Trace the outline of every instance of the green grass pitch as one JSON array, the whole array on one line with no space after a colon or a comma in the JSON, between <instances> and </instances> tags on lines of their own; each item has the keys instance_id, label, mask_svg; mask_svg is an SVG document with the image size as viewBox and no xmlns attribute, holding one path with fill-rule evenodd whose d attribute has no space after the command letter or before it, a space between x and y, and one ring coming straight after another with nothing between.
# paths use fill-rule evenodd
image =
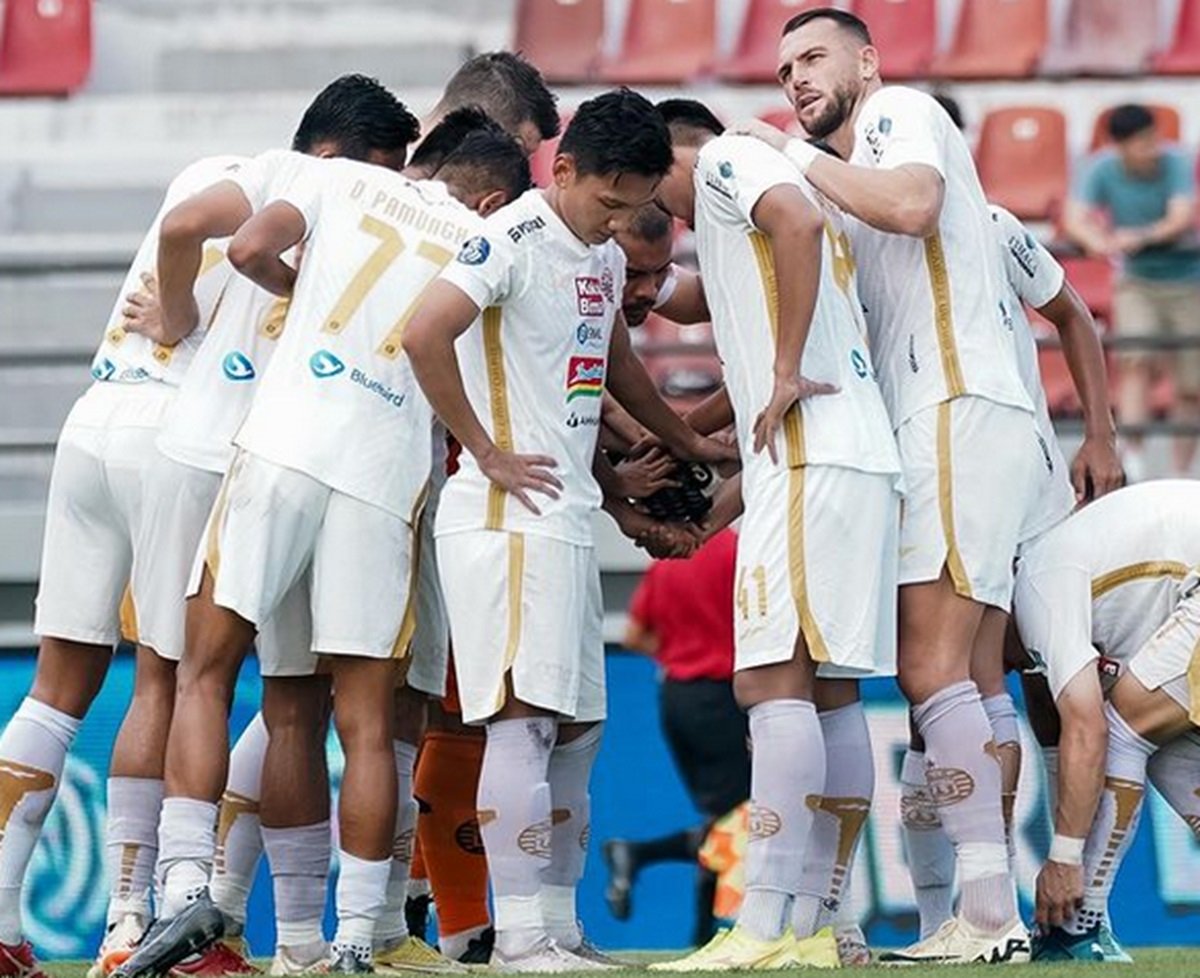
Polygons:
<instances>
[{"instance_id":1,"label":"green grass pitch","mask_svg":"<svg viewBox=\"0 0 1200 978\"><path fill-rule=\"evenodd\" d=\"M1104 972L1140 978L1188 978L1200 975L1200 948L1155 948L1131 951L1136 961L1133 966L1078 963L994 966L978 965L953 967L952 974L957 978L985 978L1081 978L1083 974L1098 975ZM44 962L44 969L51 978L84 978L89 962ZM869 968L854 969L853 974L879 974L884 972L917 978L946 970L930 966L925 968L909 967L898 969L873 966ZM612 978L646 977L647 971L631 968L627 971L606 972ZM627 956L647 961L661 959L661 954L631 954ZM269 962L258 962L265 967Z\"/></svg>"}]
</instances>

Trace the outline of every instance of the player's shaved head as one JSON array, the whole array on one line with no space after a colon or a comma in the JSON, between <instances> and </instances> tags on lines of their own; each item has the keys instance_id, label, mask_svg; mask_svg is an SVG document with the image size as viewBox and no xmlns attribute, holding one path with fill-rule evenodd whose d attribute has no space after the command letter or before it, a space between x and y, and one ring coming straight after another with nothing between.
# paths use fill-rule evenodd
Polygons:
<instances>
[{"instance_id":1,"label":"player's shaved head","mask_svg":"<svg viewBox=\"0 0 1200 978\"><path fill-rule=\"evenodd\" d=\"M561 126L557 108L557 98L549 89L537 68L519 54L501 51L483 53L469 59L450 77L434 113L441 116L468 105L480 107L506 130L518 138L527 153L532 153L541 141L558 135Z\"/></svg>"},{"instance_id":2,"label":"player's shaved head","mask_svg":"<svg viewBox=\"0 0 1200 978\"><path fill-rule=\"evenodd\" d=\"M397 167L403 165L408 145L416 140L420 131L419 121L395 95L375 79L359 74L349 74L337 78L320 92L306 110L294 134L292 149L305 153L341 156L357 160L367 160Z\"/></svg>"},{"instance_id":3,"label":"player's shaved head","mask_svg":"<svg viewBox=\"0 0 1200 978\"><path fill-rule=\"evenodd\" d=\"M502 191L504 199L491 201L491 210L517 198L533 185L528 160L516 139L497 127L477 129L467 134L453 151L449 153L434 173L432 178L445 182L455 196L477 210L479 200Z\"/></svg>"},{"instance_id":4,"label":"player's shaved head","mask_svg":"<svg viewBox=\"0 0 1200 978\"><path fill-rule=\"evenodd\" d=\"M709 108L697 100L682 98L674 98L661 101L656 105L668 126L673 145L696 147L701 145L709 139L723 134L726 128Z\"/></svg>"},{"instance_id":5,"label":"player's shaved head","mask_svg":"<svg viewBox=\"0 0 1200 978\"><path fill-rule=\"evenodd\" d=\"M873 43L868 26L864 21L852 13L832 7L822 7L810 9L795 15L786 22L782 30L782 36L786 36L809 23L820 20L831 21L841 29L852 34L860 45L869 45Z\"/></svg>"}]
</instances>

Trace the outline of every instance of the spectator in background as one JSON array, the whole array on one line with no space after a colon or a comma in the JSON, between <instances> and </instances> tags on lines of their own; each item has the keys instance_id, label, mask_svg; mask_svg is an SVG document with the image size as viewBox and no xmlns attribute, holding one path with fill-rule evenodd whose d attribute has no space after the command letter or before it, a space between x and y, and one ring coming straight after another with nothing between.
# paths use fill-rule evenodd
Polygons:
<instances>
[{"instance_id":1,"label":"spectator in background","mask_svg":"<svg viewBox=\"0 0 1200 978\"><path fill-rule=\"evenodd\" d=\"M611 875L605 896L615 917L624 921L630 916L633 884L640 869L657 862L678 861L695 863L711 823L749 798L750 778L747 717L735 701L732 684L734 644L733 618L736 535L729 529L717 533L688 559L653 562L632 597L624 644L629 650L652 656L661 668L660 713L664 734L693 804L708 818L705 824L656 839L638 842L616 839L606 842L603 853ZM692 942L703 946L713 935L713 901L716 889L716 874L698 868L696 932Z\"/></svg>"},{"instance_id":2,"label":"spectator in background","mask_svg":"<svg viewBox=\"0 0 1200 978\"><path fill-rule=\"evenodd\" d=\"M1200 249L1196 233L1196 189L1192 158L1177 150L1162 145L1152 113L1141 105L1122 105L1112 112L1108 126L1115 148L1101 153L1086 168L1065 213L1064 228L1069 237L1088 253L1120 260L1121 268L1114 301L1115 328L1122 336L1191 338L1200 342ZM1141 424L1149 418L1151 385L1160 371L1172 368L1176 391L1175 420L1192 423L1200 419L1200 347L1185 347L1164 355L1142 350L1123 355L1118 404L1119 419L1126 424ZM1127 438L1124 465L1130 482L1146 477L1140 437ZM1174 439L1175 474L1189 473L1198 443L1193 435Z\"/></svg>"}]
</instances>

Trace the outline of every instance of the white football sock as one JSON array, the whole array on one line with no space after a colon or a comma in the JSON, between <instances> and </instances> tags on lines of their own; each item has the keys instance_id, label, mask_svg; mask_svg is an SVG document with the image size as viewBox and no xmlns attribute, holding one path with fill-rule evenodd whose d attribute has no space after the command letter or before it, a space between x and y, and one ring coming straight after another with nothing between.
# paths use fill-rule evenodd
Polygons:
<instances>
[{"instance_id":1,"label":"white football sock","mask_svg":"<svg viewBox=\"0 0 1200 978\"><path fill-rule=\"evenodd\" d=\"M1002 775L1001 794L1010 872L1015 868L1016 855L1013 823L1021 760L1021 744L1017 711L1011 696L1006 692L982 699L982 704L992 730L997 752L1000 758Z\"/></svg>"},{"instance_id":2,"label":"white football sock","mask_svg":"<svg viewBox=\"0 0 1200 978\"><path fill-rule=\"evenodd\" d=\"M813 703L795 699L776 699L759 704L748 710L752 748L752 777L749 839L746 852L746 891L737 924L759 940L771 941L780 937L788 926L793 897L800 890L804 860L813 822L813 809L819 801L826 777L825 751L821 726Z\"/></svg>"},{"instance_id":3,"label":"white football sock","mask_svg":"<svg viewBox=\"0 0 1200 978\"><path fill-rule=\"evenodd\" d=\"M277 828L263 827L261 831L272 876L276 919L277 947L299 947L324 939L322 928L331 856L331 824L328 820L305 826Z\"/></svg>"},{"instance_id":4,"label":"white football sock","mask_svg":"<svg viewBox=\"0 0 1200 978\"><path fill-rule=\"evenodd\" d=\"M546 928L550 936L568 950L578 947L582 940L576 906L577 887L583 875L590 832L590 805L589 786L592 769L601 745L603 724L598 723L568 743L556 745L551 754L548 770L552 809L551 860L542 870L541 904Z\"/></svg>"},{"instance_id":5,"label":"white football sock","mask_svg":"<svg viewBox=\"0 0 1200 978\"><path fill-rule=\"evenodd\" d=\"M920 938L925 939L953 916L953 888L955 873L955 855L953 845L943 829L925 781L925 754L909 748L904 756L901 772L901 826L908 866L918 910Z\"/></svg>"},{"instance_id":6,"label":"white football sock","mask_svg":"<svg viewBox=\"0 0 1200 978\"><path fill-rule=\"evenodd\" d=\"M33 853L46 817L57 794L68 750L82 721L26 696L0 736L0 943L15 944L21 941L21 890L26 870Z\"/></svg>"},{"instance_id":7,"label":"white football sock","mask_svg":"<svg viewBox=\"0 0 1200 978\"><path fill-rule=\"evenodd\" d=\"M1110 703L1105 703L1105 712L1109 735L1104 784L1093 825L1087 838L1083 857L1085 890L1081 908L1063 926L1070 934L1082 933L1106 918L1109 895L1123 859L1135 836L1144 797L1147 761L1156 749L1156 745L1135 733Z\"/></svg>"},{"instance_id":8,"label":"white football sock","mask_svg":"<svg viewBox=\"0 0 1200 978\"><path fill-rule=\"evenodd\" d=\"M862 704L856 701L843 707L818 713L825 746L826 768L824 790L815 813L805 857L802 887L793 904L792 925L796 938L803 938L834 922L850 878L855 853L870 810L874 789L874 764L869 730Z\"/></svg>"},{"instance_id":9,"label":"white football sock","mask_svg":"<svg viewBox=\"0 0 1200 978\"><path fill-rule=\"evenodd\" d=\"M151 889L158 850L158 828L164 793L164 782L160 779L109 777L107 784L107 800L106 859L111 889L106 923L111 927L126 915L133 914L148 922L151 918Z\"/></svg>"},{"instance_id":10,"label":"white football sock","mask_svg":"<svg viewBox=\"0 0 1200 978\"><path fill-rule=\"evenodd\" d=\"M1161 747L1149 760L1147 770L1148 779L1200 840L1200 744L1186 736L1181 736Z\"/></svg>"},{"instance_id":11,"label":"white football sock","mask_svg":"<svg viewBox=\"0 0 1200 978\"><path fill-rule=\"evenodd\" d=\"M547 781L549 762L556 735L557 722L548 716L489 722L478 792L478 819L486 852L494 899L497 950L510 959L521 956L547 937L539 899L541 875L551 856L551 796Z\"/></svg>"},{"instance_id":12,"label":"white football sock","mask_svg":"<svg viewBox=\"0 0 1200 978\"><path fill-rule=\"evenodd\" d=\"M246 919L246 908L263 848L259 813L263 764L269 740L267 728L260 711L245 729L231 752L227 784L220 803L211 892L213 900L233 926L231 933L241 933Z\"/></svg>"},{"instance_id":13,"label":"white football sock","mask_svg":"<svg viewBox=\"0 0 1200 978\"><path fill-rule=\"evenodd\" d=\"M159 834L159 856L157 872L162 902L159 917L168 918L176 916L208 888L216 846L216 825L218 806L210 802L183 797L167 797L163 803Z\"/></svg>"},{"instance_id":14,"label":"white football sock","mask_svg":"<svg viewBox=\"0 0 1200 978\"><path fill-rule=\"evenodd\" d=\"M453 934L439 934L439 946L444 955L454 960L458 960L469 948L470 942L481 937L490 924L484 924Z\"/></svg>"},{"instance_id":15,"label":"white football sock","mask_svg":"<svg viewBox=\"0 0 1200 978\"><path fill-rule=\"evenodd\" d=\"M333 943L336 950L351 949L360 960L370 961L373 953L374 931L385 904L388 879L391 869L391 859L375 860L362 859L339 849L340 870L336 890L337 928Z\"/></svg>"},{"instance_id":16,"label":"white football sock","mask_svg":"<svg viewBox=\"0 0 1200 978\"><path fill-rule=\"evenodd\" d=\"M415 845L418 806L413 796L413 776L418 750L416 746L396 739L393 744L398 787L397 809L391 866L387 888L387 898L383 914L375 930L376 948L393 947L408 937L405 909L409 890L408 886Z\"/></svg>"}]
</instances>

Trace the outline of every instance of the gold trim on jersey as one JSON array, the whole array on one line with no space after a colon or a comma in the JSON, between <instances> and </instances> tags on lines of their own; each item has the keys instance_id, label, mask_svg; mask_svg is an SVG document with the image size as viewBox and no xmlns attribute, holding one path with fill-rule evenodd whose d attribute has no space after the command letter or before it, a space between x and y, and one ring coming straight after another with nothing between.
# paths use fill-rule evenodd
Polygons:
<instances>
[{"instance_id":1,"label":"gold trim on jersey","mask_svg":"<svg viewBox=\"0 0 1200 978\"><path fill-rule=\"evenodd\" d=\"M1091 596L1094 601L1118 587L1135 580L1168 577L1182 579L1190 570L1189 565L1176 561L1160 560L1158 561L1144 561L1124 566L1105 573L1093 579L1091 585Z\"/></svg>"},{"instance_id":2,"label":"gold trim on jersey","mask_svg":"<svg viewBox=\"0 0 1200 978\"><path fill-rule=\"evenodd\" d=\"M807 592L805 557L804 520L805 468L797 465L788 471L789 482L788 525L787 532L789 579L793 601L810 658L815 662L830 662L829 651L812 611Z\"/></svg>"},{"instance_id":3,"label":"gold trim on jersey","mask_svg":"<svg viewBox=\"0 0 1200 978\"><path fill-rule=\"evenodd\" d=\"M203 253L201 262L196 277L197 279L213 269L217 266L225 259L226 255L222 250L213 245L207 245Z\"/></svg>"},{"instance_id":4,"label":"gold trim on jersey","mask_svg":"<svg viewBox=\"0 0 1200 978\"><path fill-rule=\"evenodd\" d=\"M522 627L523 580L525 561L525 535L520 533L509 533L508 538L508 559L507 576L508 608L507 637L503 656L499 687L497 694L495 713L504 707L506 699L506 678L510 673L519 649Z\"/></svg>"},{"instance_id":5,"label":"gold trim on jersey","mask_svg":"<svg viewBox=\"0 0 1200 978\"><path fill-rule=\"evenodd\" d=\"M406 245L395 227L369 215L363 215L358 228L380 242L366 258L340 296L322 326L322 332L337 335L344 330L368 294L386 270L404 251Z\"/></svg>"},{"instance_id":6,"label":"gold trim on jersey","mask_svg":"<svg viewBox=\"0 0 1200 978\"><path fill-rule=\"evenodd\" d=\"M1189 693L1189 720L1196 725L1200 725L1200 640L1194 646L1186 674ZM1196 833L1200 836L1200 830Z\"/></svg>"},{"instance_id":7,"label":"gold trim on jersey","mask_svg":"<svg viewBox=\"0 0 1200 978\"><path fill-rule=\"evenodd\" d=\"M929 276L935 321L936 333L948 399L965 395L966 389L957 348L947 264L940 234L936 232L924 239L926 264Z\"/></svg>"},{"instance_id":8,"label":"gold trim on jersey","mask_svg":"<svg viewBox=\"0 0 1200 978\"><path fill-rule=\"evenodd\" d=\"M376 350L377 354L387 359L396 359L403 354L402 340L406 327L425 296L426 291L436 278L432 278L402 313ZM445 267L454 258L454 252L441 246L428 241L423 241L418 244L416 251L417 256L430 262L439 270Z\"/></svg>"},{"instance_id":9,"label":"gold trim on jersey","mask_svg":"<svg viewBox=\"0 0 1200 978\"><path fill-rule=\"evenodd\" d=\"M123 639L134 644L139 643L139 633L135 602L132 594L131 585L127 585L124 591L119 609L119 621L120 633Z\"/></svg>"},{"instance_id":10,"label":"gold trim on jersey","mask_svg":"<svg viewBox=\"0 0 1200 978\"><path fill-rule=\"evenodd\" d=\"M760 281L764 294L772 340L775 345L778 341L778 282L769 240L760 231L750 231L748 237L758 269ZM791 407L784 417L783 429L786 449L786 463L789 468L795 468L806 464L806 457L802 411L798 404Z\"/></svg>"},{"instance_id":11,"label":"gold trim on jersey","mask_svg":"<svg viewBox=\"0 0 1200 978\"><path fill-rule=\"evenodd\" d=\"M484 354L495 445L502 451L510 453L513 449L513 444L501 334L502 314L500 307L493 306L484 309L482 314ZM507 492L493 483L489 484L485 528L491 530L503 529Z\"/></svg>"},{"instance_id":12,"label":"gold trim on jersey","mask_svg":"<svg viewBox=\"0 0 1200 978\"><path fill-rule=\"evenodd\" d=\"M953 583L956 593L965 598L974 599L970 580L958 548L954 517L951 423L952 402L944 401L938 405L937 458L939 507L946 549L945 565Z\"/></svg>"},{"instance_id":13,"label":"gold trim on jersey","mask_svg":"<svg viewBox=\"0 0 1200 978\"><path fill-rule=\"evenodd\" d=\"M264 314L259 324L258 335L270 340L277 340L283 333L290 304L290 297L276 297Z\"/></svg>"},{"instance_id":14,"label":"gold trim on jersey","mask_svg":"<svg viewBox=\"0 0 1200 978\"><path fill-rule=\"evenodd\" d=\"M416 630L417 618L416 606L419 588L419 569L423 550L422 541L422 522L431 515L424 509L431 483L427 480L417 498L408 522L411 534L411 553L409 571L408 592L400 627L392 651L392 659L409 659L410 646Z\"/></svg>"}]
</instances>

